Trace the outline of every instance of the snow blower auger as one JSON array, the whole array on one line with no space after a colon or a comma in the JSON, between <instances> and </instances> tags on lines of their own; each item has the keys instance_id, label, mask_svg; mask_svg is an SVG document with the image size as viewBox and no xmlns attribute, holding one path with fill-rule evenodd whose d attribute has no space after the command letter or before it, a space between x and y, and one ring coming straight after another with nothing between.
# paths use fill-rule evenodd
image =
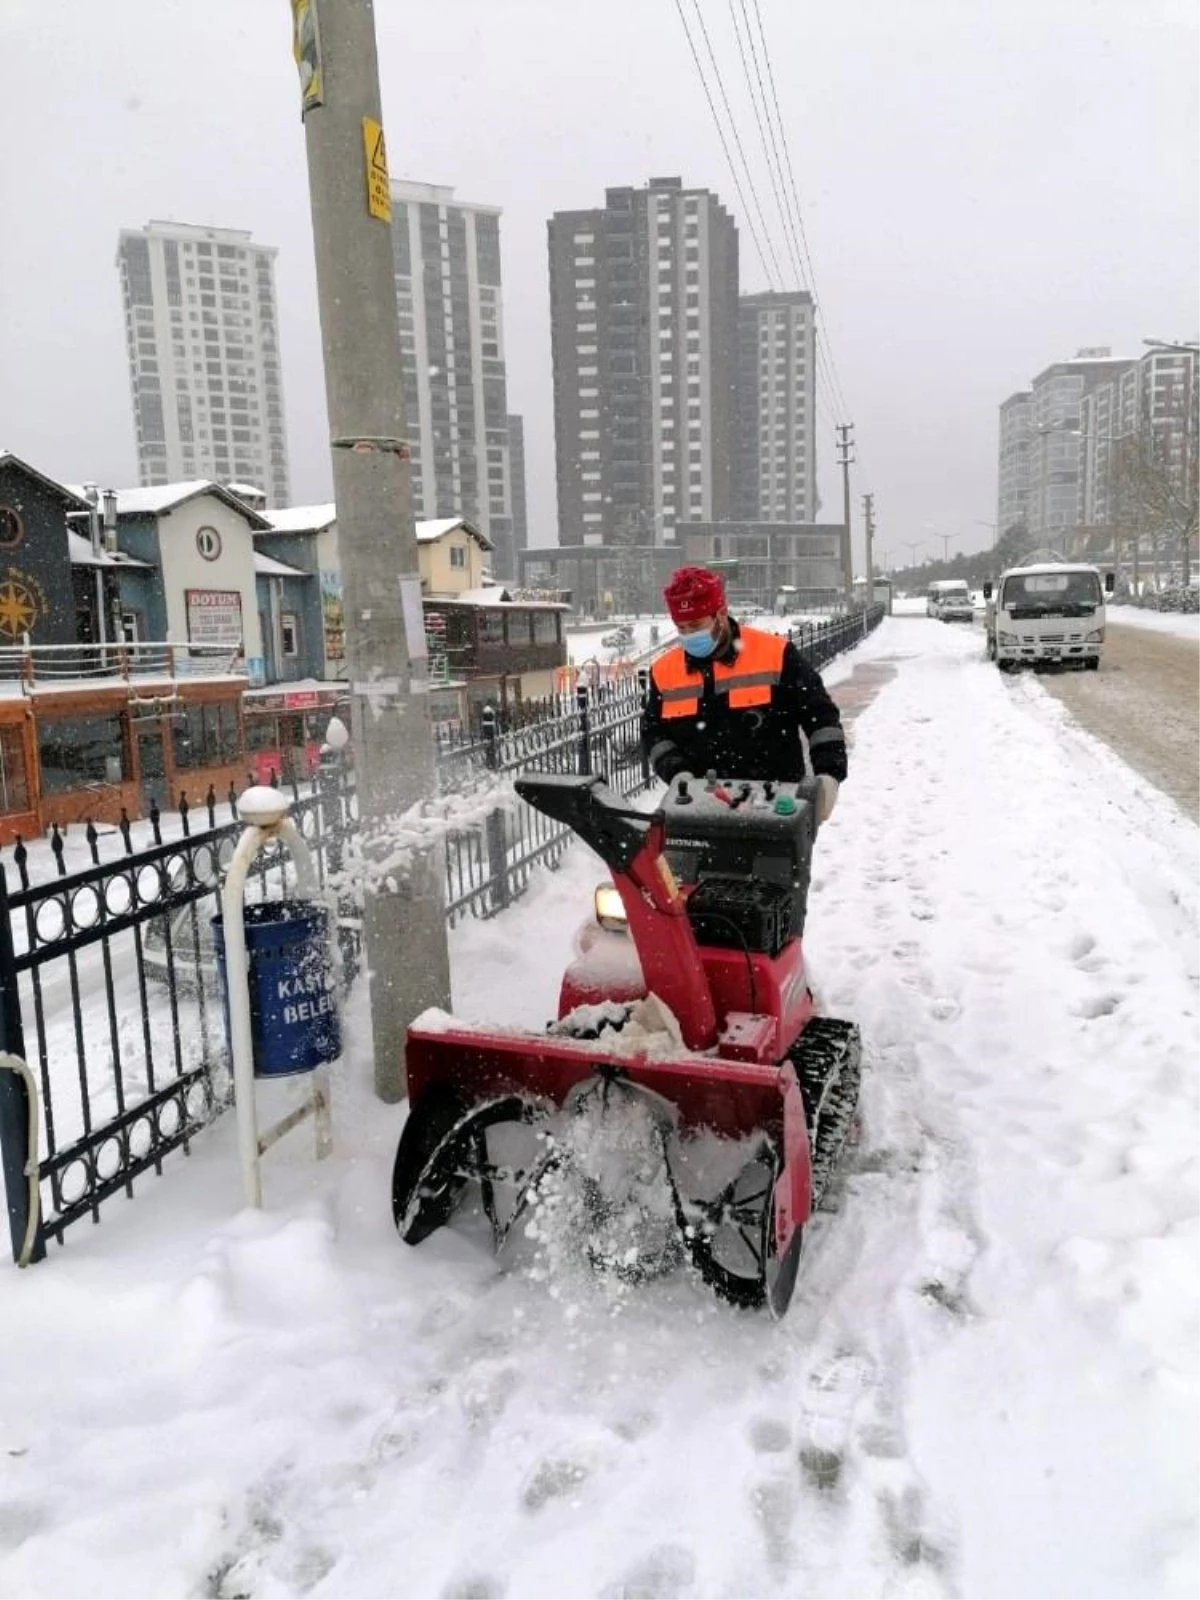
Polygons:
<instances>
[{"instance_id":1,"label":"snow blower auger","mask_svg":"<svg viewBox=\"0 0 1200 1600\"><path fill-rule=\"evenodd\" d=\"M800 944L814 832L815 784L677 780L653 814L631 810L599 778L537 775L515 781L525 801L573 829L609 867L628 931L597 931L564 974L557 1019L544 1034L501 1031L427 1011L409 1030L406 1053L410 1107L393 1172L393 1212L401 1237L414 1246L447 1221L475 1184L498 1251L523 1214L535 1233L549 1210L593 1264L637 1281L689 1261L713 1290L736 1305L786 1312L796 1281L803 1230L837 1163L857 1103L861 1049L855 1025L815 1016Z\"/></svg>"}]
</instances>

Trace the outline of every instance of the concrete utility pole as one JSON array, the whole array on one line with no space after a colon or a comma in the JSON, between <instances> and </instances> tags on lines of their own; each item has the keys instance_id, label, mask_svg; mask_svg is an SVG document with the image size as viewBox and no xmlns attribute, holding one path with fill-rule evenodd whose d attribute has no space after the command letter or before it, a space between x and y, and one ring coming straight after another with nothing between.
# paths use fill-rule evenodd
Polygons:
<instances>
[{"instance_id":1,"label":"concrete utility pole","mask_svg":"<svg viewBox=\"0 0 1200 1600\"><path fill-rule=\"evenodd\" d=\"M866 493L863 497L866 557L867 589L867 605L874 604L874 587L873 542L875 530L873 505L874 501L874 493Z\"/></svg>"},{"instance_id":2,"label":"concrete utility pole","mask_svg":"<svg viewBox=\"0 0 1200 1600\"><path fill-rule=\"evenodd\" d=\"M397 847L396 824L404 811L435 793L436 778L429 712L428 673L403 395L386 154L382 130L373 0L292 0L295 52L300 70L346 630L355 766L366 872L364 930L369 971L376 1091L385 1100L399 1100L405 1091L403 1052L408 1023L427 1006L449 1006L449 968L440 860L424 854L389 872L382 864Z\"/></svg>"},{"instance_id":3,"label":"concrete utility pole","mask_svg":"<svg viewBox=\"0 0 1200 1600\"><path fill-rule=\"evenodd\" d=\"M844 507L844 526L842 550L843 572L843 581L845 592L845 603L847 612L851 611L853 600L853 568L851 538L851 511L849 467L854 458L851 453L853 446L852 435L854 424L837 424L839 461L843 473Z\"/></svg>"}]
</instances>

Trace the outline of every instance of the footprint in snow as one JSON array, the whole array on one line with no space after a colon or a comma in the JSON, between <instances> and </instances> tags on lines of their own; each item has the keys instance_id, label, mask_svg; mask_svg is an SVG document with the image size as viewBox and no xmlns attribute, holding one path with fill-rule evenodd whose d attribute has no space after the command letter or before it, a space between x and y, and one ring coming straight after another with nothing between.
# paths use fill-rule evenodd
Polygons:
<instances>
[{"instance_id":1,"label":"footprint in snow","mask_svg":"<svg viewBox=\"0 0 1200 1600\"><path fill-rule=\"evenodd\" d=\"M550 1459L542 1462L536 1467L527 1482L521 1496L522 1503L527 1510L534 1512L542 1510L551 1500L568 1498L589 1477L589 1468L581 1462L565 1459Z\"/></svg>"},{"instance_id":2,"label":"footprint in snow","mask_svg":"<svg viewBox=\"0 0 1200 1600\"><path fill-rule=\"evenodd\" d=\"M695 1576L695 1559L691 1551L682 1546L668 1544L654 1548L636 1562L623 1576L600 1590L601 1600L681 1600L693 1587Z\"/></svg>"},{"instance_id":3,"label":"footprint in snow","mask_svg":"<svg viewBox=\"0 0 1200 1600\"><path fill-rule=\"evenodd\" d=\"M507 1584L505 1580L490 1574L483 1573L466 1575L452 1579L440 1592L440 1600L501 1600L507 1591Z\"/></svg>"},{"instance_id":4,"label":"footprint in snow","mask_svg":"<svg viewBox=\"0 0 1200 1600\"><path fill-rule=\"evenodd\" d=\"M1122 996L1110 994L1102 994L1085 998L1072 1008L1076 1014L1087 1020L1095 1020L1114 1013L1122 1002Z\"/></svg>"},{"instance_id":5,"label":"footprint in snow","mask_svg":"<svg viewBox=\"0 0 1200 1600\"><path fill-rule=\"evenodd\" d=\"M787 1424L775 1418L757 1418L751 1424L749 1430L750 1443L754 1451L759 1454L773 1454L787 1451L791 1442L791 1431Z\"/></svg>"}]
</instances>

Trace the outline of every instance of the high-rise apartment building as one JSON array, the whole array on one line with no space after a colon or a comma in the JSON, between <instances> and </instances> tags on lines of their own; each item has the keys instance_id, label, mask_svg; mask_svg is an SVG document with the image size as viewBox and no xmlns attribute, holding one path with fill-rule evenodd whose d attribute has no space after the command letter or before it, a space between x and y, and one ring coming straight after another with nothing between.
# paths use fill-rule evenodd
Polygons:
<instances>
[{"instance_id":1,"label":"high-rise apartment building","mask_svg":"<svg viewBox=\"0 0 1200 1600\"><path fill-rule=\"evenodd\" d=\"M1029 464L1026 526L1034 545L1054 545L1068 538L1081 519L1082 481L1081 437L1083 430L1083 407L1086 397L1096 389L1120 377L1134 364L1127 360L1113 359L1108 348L1081 350L1073 360L1052 364L1035 377L1030 388Z\"/></svg>"},{"instance_id":2,"label":"high-rise apartment building","mask_svg":"<svg viewBox=\"0 0 1200 1600\"><path fill-rule=\"evenodd\" d=\"M679 522L726 519L731 513L737 376L738 239L735 225L717 197L706 189L685 189L680 178L658 178L641 188L609 188L603 208L555 213L548 225L554 383L559 544L656 544L674 543Z\"/></svg>"},{"instance_id":3,"label":"high-rise apartment building","mask_svg":"<svg viewBox=\"0 0 1200 1600\"><path fill-rule=\"evenodd\" d=\"M1082 401L1080 411L1081 464L1079 521L1092 526L1120 522L1131 510L1137 476L1155 479L1160 489L1176 484L1180 504L1187 503L1189 477L1194 478L1197 459L1197 425L1200 414L1197 391L1197 353L1191 349L1153 349L1108 382L1093 389ZM1145 506L1145 521L1151 521L1151 506Z\"/></svg>"},{"instance_id":4,"label":"high-rise apartment building","mask_svg":"<svg viewBox=\"0 0 1200 1600\"><path fill-rule=\"evenodd\" d=\"M255 485L275 507L289 503L288 464L274 275L275 248L253 243L249 232L153 221L142 230L121 230L117 259L123 297L140 481L144 486L198 478Z\"/></svg>"},{"instance_id":5,"label":"high-rise apartment building","mask_svg":"<svg viewBox=\"0 0 1200 1600\"><path fill-rule=\"evenodd\" d=\"M394 182L391 186L393 240L403 374L415 509L417 519L453 516L468 518L493 544L492 570L497 577L515 578L509 455L498 207L455 201L453 188L414 182Z\"/></svg>"},{"instance_id":6,"label":"high-rise apartment building","mask_svg":"<svg viewBox=\"0 0 1200 1600\"><path fill-rule=\"evenodd\" d=\"M1000 426L996 534L998 538L1015 526L1027 526L1029 487L1029 451L1032 428L1032 398L1029 391L1020 391L1009 397L1000 407Z\"/></svg>"},{"instance_id":7,"label":"high-rise apartment building","mask_svg":"<svg viewBox=\"0 0 1200 1600\"><path fill-rule=\"evenodd\" d=\"M738 422L732 514L739 520L802 523L816 520L815 408L815 327L813 299L807 291L759 293L740 297L738 315Z\"/></svg>"},{"instance_id":8,"label":"high-rise apartment building","mask_svg":"<svg viewBox=\"0 0 1200 1600\"><path fill-rule=\"evenodd\" d=\"M523 417L516 414L509 414L507 418L513 540L514 551L518 553L528 548L528 532Z\"/></svg>"}]
</instances>

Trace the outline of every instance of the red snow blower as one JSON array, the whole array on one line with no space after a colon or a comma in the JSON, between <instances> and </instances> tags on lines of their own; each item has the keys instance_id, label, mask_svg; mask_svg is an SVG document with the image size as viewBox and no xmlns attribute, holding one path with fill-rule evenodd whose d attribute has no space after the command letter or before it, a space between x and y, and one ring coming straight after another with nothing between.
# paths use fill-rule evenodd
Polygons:
<instances>
[{"instance_id":1,"label":"red snow blower","mask_svg":"<svg viewBox=\"0 0 1200 1600\"><path fill-rule=\"evenodd\" d=\"M415 1246L449 1219L475 1184L499 1250L519 1219L551 1212L570 1224L578 1250L595 1264L637 1281L689 1261L711 1288L734 1304L785 1313L794 1290L804 1227L836 1167L857 1101L862 1047L855 1025L816 1016L800 947L814 833L816 784L677 779L653 814L632 810L598 778L539 775L516 780L517 793L532 806L570 826L610 868L613 884L597 891L597 918L563 978L558 1019L542 1034L498 1030L427 1012L409 1030L406 1055L410 1109L393 1168L393 1213L402 1239Z\"/></svg>"}]
</instances>

